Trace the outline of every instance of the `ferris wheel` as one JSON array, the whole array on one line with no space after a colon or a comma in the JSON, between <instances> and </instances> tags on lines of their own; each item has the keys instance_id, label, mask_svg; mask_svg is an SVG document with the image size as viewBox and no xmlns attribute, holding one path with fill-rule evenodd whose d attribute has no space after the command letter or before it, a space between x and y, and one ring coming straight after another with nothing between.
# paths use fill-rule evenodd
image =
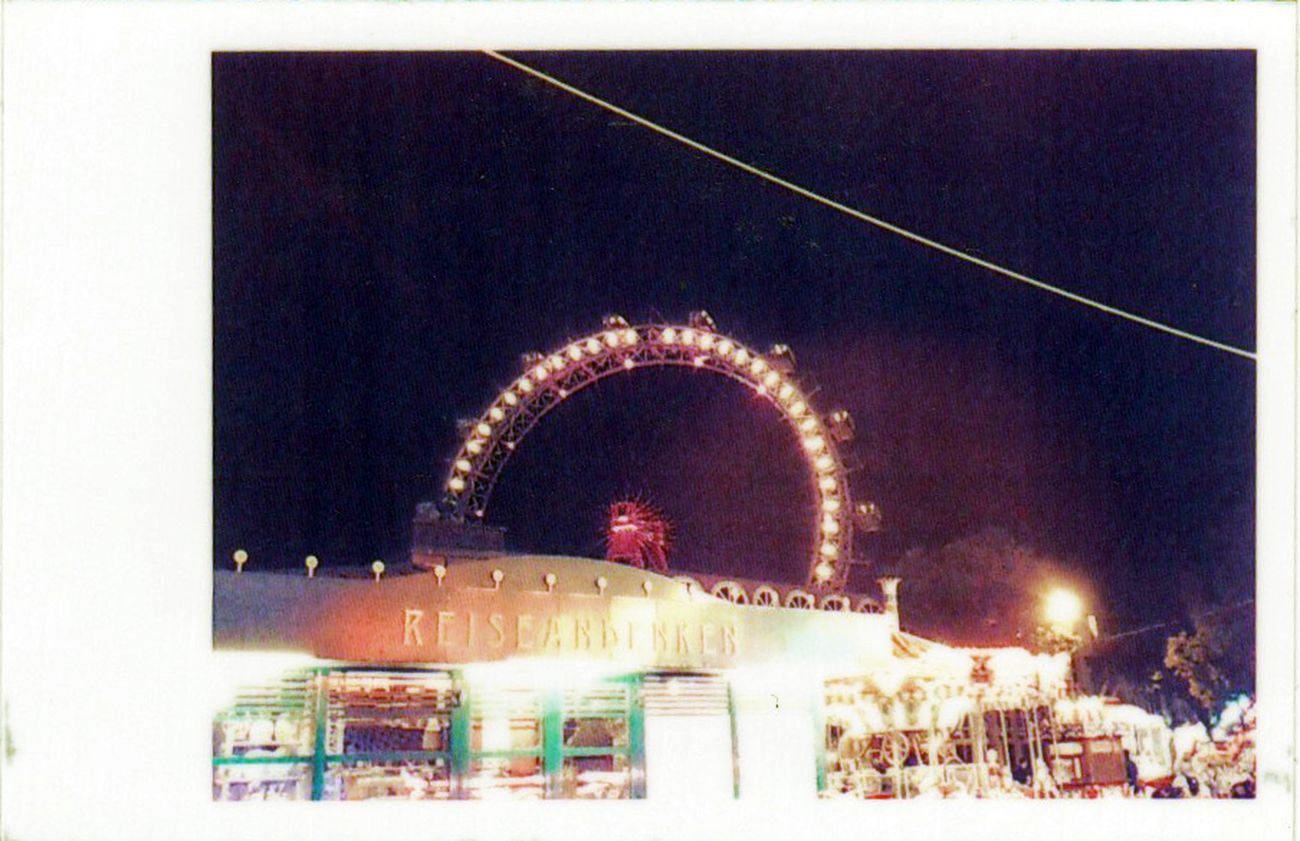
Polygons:
<instances>
[{"instance_id":1,"label":"ferris wheel","mask_svg":"<svg viewBox=\"0 0 1300 841\"><path fill-rule=\"evenodd\" d=\"M685 322L632 325L618 315L605 318L602 330L571 340L547 354L527 354L520 376L497 395L478 418L465 424L462 441L447 476L440 508L444 516L459 523L483 521L492 490L509 457L546 413L580 390L608 377L650 367L686 367L719 374L766 399L796 434L816 500L807 584L821 591L842 589L852 560L853 508L846 469L836 446L853 439L852 419L845 410L820 415L794 376L794 356L788 347L777 344L764 354L719 331L708 313L696 312Z\"/></svg>"}]
</instances>

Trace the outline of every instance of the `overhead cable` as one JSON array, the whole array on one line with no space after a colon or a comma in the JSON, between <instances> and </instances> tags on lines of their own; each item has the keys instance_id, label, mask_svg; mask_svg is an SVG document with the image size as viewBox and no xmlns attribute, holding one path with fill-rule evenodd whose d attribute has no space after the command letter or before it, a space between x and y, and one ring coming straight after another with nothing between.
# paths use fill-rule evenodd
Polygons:
<instances>
[{"instance_id":1,"label":"overhead cable","mask_svg":"<svg viewBox=\"0 0 1300 841\"><path fill-rule=\"evenodd\" d=\"M491 50L483 50L487 56L530 75L548 84L725 163L853 218L1008 278L1094 309L1167 334L1227 353L1252 360L1256 359L1255 352L1221 342L1118 308L1029 276L944 244L824 196L724 153L602 99L517 60Z\"/></svg>"}]
</instances>

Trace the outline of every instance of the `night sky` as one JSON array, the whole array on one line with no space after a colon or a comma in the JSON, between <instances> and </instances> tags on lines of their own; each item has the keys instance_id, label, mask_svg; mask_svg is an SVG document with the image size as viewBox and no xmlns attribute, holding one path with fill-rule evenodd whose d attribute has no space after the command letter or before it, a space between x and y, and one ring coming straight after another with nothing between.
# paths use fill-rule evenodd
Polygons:
<instances>
[{"instance_id":1,"label":"night sky","mask_svg":"<svg viewBox=\"0 0 1300 841\"><path fill-rule=\"evenodd\" d=\"M854 497L876 500L885 516L881 563L915 546L939 546L994 525L1085 573L1121 625L1179 616L1189 588L1211 603L1254 581L1255 363L1086 309L868 226L701 155L479 54L217 54L213 61L215 558L222 566L242 546L259 566L298 566L309 552L328 566L404 556L415 503L437 497L456 446L456 419L476 415L519 371L521 353L555 348L618 312L634 323L709 310L723 331L760 348L787 342L820 409L849 408L856 420ZM1251 52L1084 52L556 53L511 55L616 104L799 184L947 244L1102 301L1251 351L1255 345L1254 58ZM599 556L605 505L635 495L661 507L674 525L673 567L797 581L806 573L812 496L794 437L770 407L715 374L659 369L610 379L571 398L537 427L504 470L487 513L513 548Z\"/></svg>"}]
</instances>

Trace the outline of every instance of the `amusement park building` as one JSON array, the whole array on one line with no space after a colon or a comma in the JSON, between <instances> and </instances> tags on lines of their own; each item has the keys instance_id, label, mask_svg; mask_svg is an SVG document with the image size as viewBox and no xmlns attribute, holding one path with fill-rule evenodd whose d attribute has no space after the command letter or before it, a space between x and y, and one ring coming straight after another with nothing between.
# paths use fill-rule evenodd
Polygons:
<instances>
[{"instance_id":1,"label":"amusement park building","mask_svg":"<svg viewBox=\"0 0 1300 841\"><path fill-rule=\"evenodd\" d=\"M297 654L300 663L276 680L243 689L214 725L214 797L315 799L524 797L694 799L835 796L912 796L933 784L979 792L1016 762L1036 763L1048 756L1060 732L1059 712L1069 696L1066 656L1033 655L1021 649L955 649L902 632L892 589L883 609L845 610L841 604L756 605L711 595L699 582L592 559L500 555L387 574L326 575L217 571L215 581L215 643L219 656L236 657L258 650Z\"/></svg>"}]
</instances>

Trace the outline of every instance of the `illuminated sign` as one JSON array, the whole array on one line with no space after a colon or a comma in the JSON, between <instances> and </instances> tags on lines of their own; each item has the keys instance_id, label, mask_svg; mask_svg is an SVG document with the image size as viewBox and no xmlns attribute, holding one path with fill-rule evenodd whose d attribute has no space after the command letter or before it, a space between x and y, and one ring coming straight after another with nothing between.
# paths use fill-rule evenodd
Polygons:
<instances>
[{"instance_id":1,"label":"illuminated sign","mask_svg":"<svg viewBox=\"0 0 1300 841\"><path fill-rule=\"evenodd\" d=\"M653 655L670 654L679 656L730 657L738 653L737 628L734 623L715 623L704 621L654 621L620 620L596 613L515 613L444 610L429 611L408 607L402 611L397 624L404 647L427 648L434 655L483 647L511 652L554 653L641 653Z\"/></svg>"}]
</instances>

